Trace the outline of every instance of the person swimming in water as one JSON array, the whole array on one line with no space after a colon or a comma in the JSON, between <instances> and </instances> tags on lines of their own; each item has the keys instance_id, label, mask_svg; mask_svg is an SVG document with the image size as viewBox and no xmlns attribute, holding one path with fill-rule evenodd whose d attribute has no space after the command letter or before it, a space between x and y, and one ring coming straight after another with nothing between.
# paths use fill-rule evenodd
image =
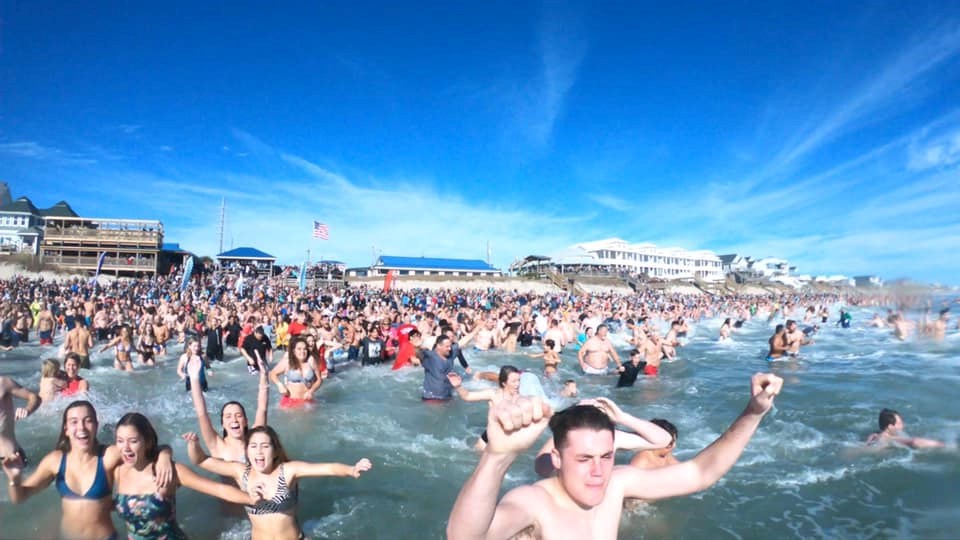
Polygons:
<instances>
[{"instance_id":1,"label":"person swimming in water","mask_svg":"<svg viewBox=\"0 0 960 540\"><path fill-rule=\"evenodd\" d=\"M866 444L870 446L885 447L891 445L900 445L916 449L927 448L941 448L945 446L943 442L931 439L907 436L904 430L904 423L900 414L894 410L885 408L880 411L878 419L879 431L871 434L866 440Z\"/></svg>"}]
</instances>

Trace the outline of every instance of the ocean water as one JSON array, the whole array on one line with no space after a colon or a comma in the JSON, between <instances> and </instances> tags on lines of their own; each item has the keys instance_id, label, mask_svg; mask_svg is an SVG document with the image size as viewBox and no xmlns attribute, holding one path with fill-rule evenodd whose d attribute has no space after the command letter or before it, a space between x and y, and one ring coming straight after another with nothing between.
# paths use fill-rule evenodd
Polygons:
<instances>
[{"instance_id":1,"label":"ocean water","mask_svg":"<svg viewBox=\"0 0 960 540\"><path fill-rule=\"evenodd\" d=\"M889 330L864 327L871 311L854 309L854 326L848 330L826 324L799 360L768 364L763 358L773 325L763 317L749 322L727 344L715 341L720 320L706 320L695 325L676 361L662 366L660 378L638 380L634 388L614 389L615 377L586 377L576 374L576 353L566 350L558 380L543 382L547 394L556 396L559 380L577 378L582 397L607 395L636 416L669 418L680 429L677 457L688 460L720 434L747 404L751 374L769 369L786 379L783 391L738 463L720 482L698 495L646 504L623 515L620 538L955 538L960 536L960 396L960 339L954 329L942 343L922 339L897 342ZM460 487L477 462L472 446L485 424L486 404L456 401L443 405L424 405L419 398L422 374L417 368L396 373L384 366L362 369L349 366L337 372L321 389L317 404L308 410L279 411L275 392L271 395L270 420L293 459L352 463L364 456L373 460L374 468L359 479L321 478L302 480L299 517L307 535L314 538L385 539L442 538L449 511ZM181 347L175 345L160 367L127 374L112 370L112 352L93 355L94 369L86 373L101 422L100 441L112 441L114 423L127 411L141 411L153 421L162 441L172 444L178 460L188 462L180 433L198 429L191 402L174 370ZM55 538L60 514L59 496L52 487L21 505L11 505L5 490L0 491L0 539ZM194 538L244 538L250 533L246 519L224 516L218 502L183 488L178 494L178 518L186 532ZM899 447L877 452L865 452L861 441L876 428L878 411L885 406L900 411L910 434L947 441L949 449L917 451ZM209 379L208 407L216 416L225 400L239 399L253 415L257 381L235 356L233 361L216 365ZM54 446L65 401L51 403L17 426L18 439L35 463ZM32 388L38 385L40 360L54 353L33 343L0 356L0 372ZM469 361L478 367L509 363L540 372L540 361L518 354L467 352ZM535 480L532 450L516 462L505 479L505 489ZM627 349L624 335L612 336L622 352ZM571 402L554 398L557 407Z\"/></svg>"}]
</instances>

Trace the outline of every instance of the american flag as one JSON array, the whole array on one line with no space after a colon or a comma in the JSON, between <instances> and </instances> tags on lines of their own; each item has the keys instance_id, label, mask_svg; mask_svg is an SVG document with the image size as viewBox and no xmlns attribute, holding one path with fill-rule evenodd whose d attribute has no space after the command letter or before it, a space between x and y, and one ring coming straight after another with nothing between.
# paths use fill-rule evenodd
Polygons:
<instances>
[{"instance_id":1,"label":"american flag","mask_svg":"<svg viewBox=\"0 0 960 540\"><path fill-rule=\"evenodd\" d=\"M318 238L324 240L329 240L329 230L327 224L315 221L313 223L313 232L312 234L313 238Z\"/></svg>"}]
</instances>

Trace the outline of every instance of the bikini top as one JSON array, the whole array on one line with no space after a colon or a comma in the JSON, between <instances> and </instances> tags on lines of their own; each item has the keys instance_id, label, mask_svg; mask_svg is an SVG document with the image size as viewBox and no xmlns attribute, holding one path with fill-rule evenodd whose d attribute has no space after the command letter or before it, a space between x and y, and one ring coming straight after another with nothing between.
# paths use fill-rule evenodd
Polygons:
<instances>
[{"instance_id":1,"label":"bikini top","mask_svg":"<svg viewBox=\"0 0 960 540\"><path fill-rule=\"evenodd\" d=\"M286 513L295 509L298 502L298 487L292 490L288 489L285 477L283 465L279 465L279 471L275 495L270 499L259 501L255 506L249 506L245 505L245 509L249 514L258 515L274 513ZM248 476L251 468L248 463L242 478L241 487L244 491L248 491Z\"/></svg>"},{"instance_id":2,"label":"bikini top","mask_svg":"<svg viewBox=\"0 0 960 540\"><path fill-rule=\"evenodd\" d=\"M287 371L285 377L287 383L301 383L310 386L316 382L317 378L314 369L310 366L305 366L299 370L291 369ZM302 371L306 371L307 375L305 377Z\"/></svg>"},{"instance_id":3,"label":"bikini top","mask_svg":"<svg viewBox=\"0 0 960 540\"><path fill-rule=\"evenodd\" d=\"M56 478L56 488L63 498L74 499L99 500L112 494L112 489L109 483L106 472L103 465L103 450L101 449L98 457L97 466L94 483L85 494L81 495L74 493L66 482L67 453L63 452L58 472Z\"/></svg>"}]
</instances>

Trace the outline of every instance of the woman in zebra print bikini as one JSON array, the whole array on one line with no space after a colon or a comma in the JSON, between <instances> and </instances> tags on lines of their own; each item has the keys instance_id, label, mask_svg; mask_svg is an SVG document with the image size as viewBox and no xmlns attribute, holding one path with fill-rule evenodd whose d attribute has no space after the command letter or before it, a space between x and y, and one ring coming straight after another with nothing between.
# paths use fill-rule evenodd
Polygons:
<instances>
[{"instance_id":1,"label":"woman in zebra print bikini","mask_svg":"<svg viewBox=\"0 0 960 540\"><path fill-rule=\"evenodd\" d=\"M289 460L275 431L270 426L260 426L249 430L246 439L246 463L229 462L207 456L202 450L194 433L184 434L191 462L213 473L234 478L239 486L259 502L253 506L244 506L252 526L252 540L272 539L283 540L297 540L303 537L296 515L298 499L298 479L307 477L336 476L359 478L361 474L371 468L371 462L365 458L352 465L337 463L316 463Z\"/></svg>"}]
</instances>

